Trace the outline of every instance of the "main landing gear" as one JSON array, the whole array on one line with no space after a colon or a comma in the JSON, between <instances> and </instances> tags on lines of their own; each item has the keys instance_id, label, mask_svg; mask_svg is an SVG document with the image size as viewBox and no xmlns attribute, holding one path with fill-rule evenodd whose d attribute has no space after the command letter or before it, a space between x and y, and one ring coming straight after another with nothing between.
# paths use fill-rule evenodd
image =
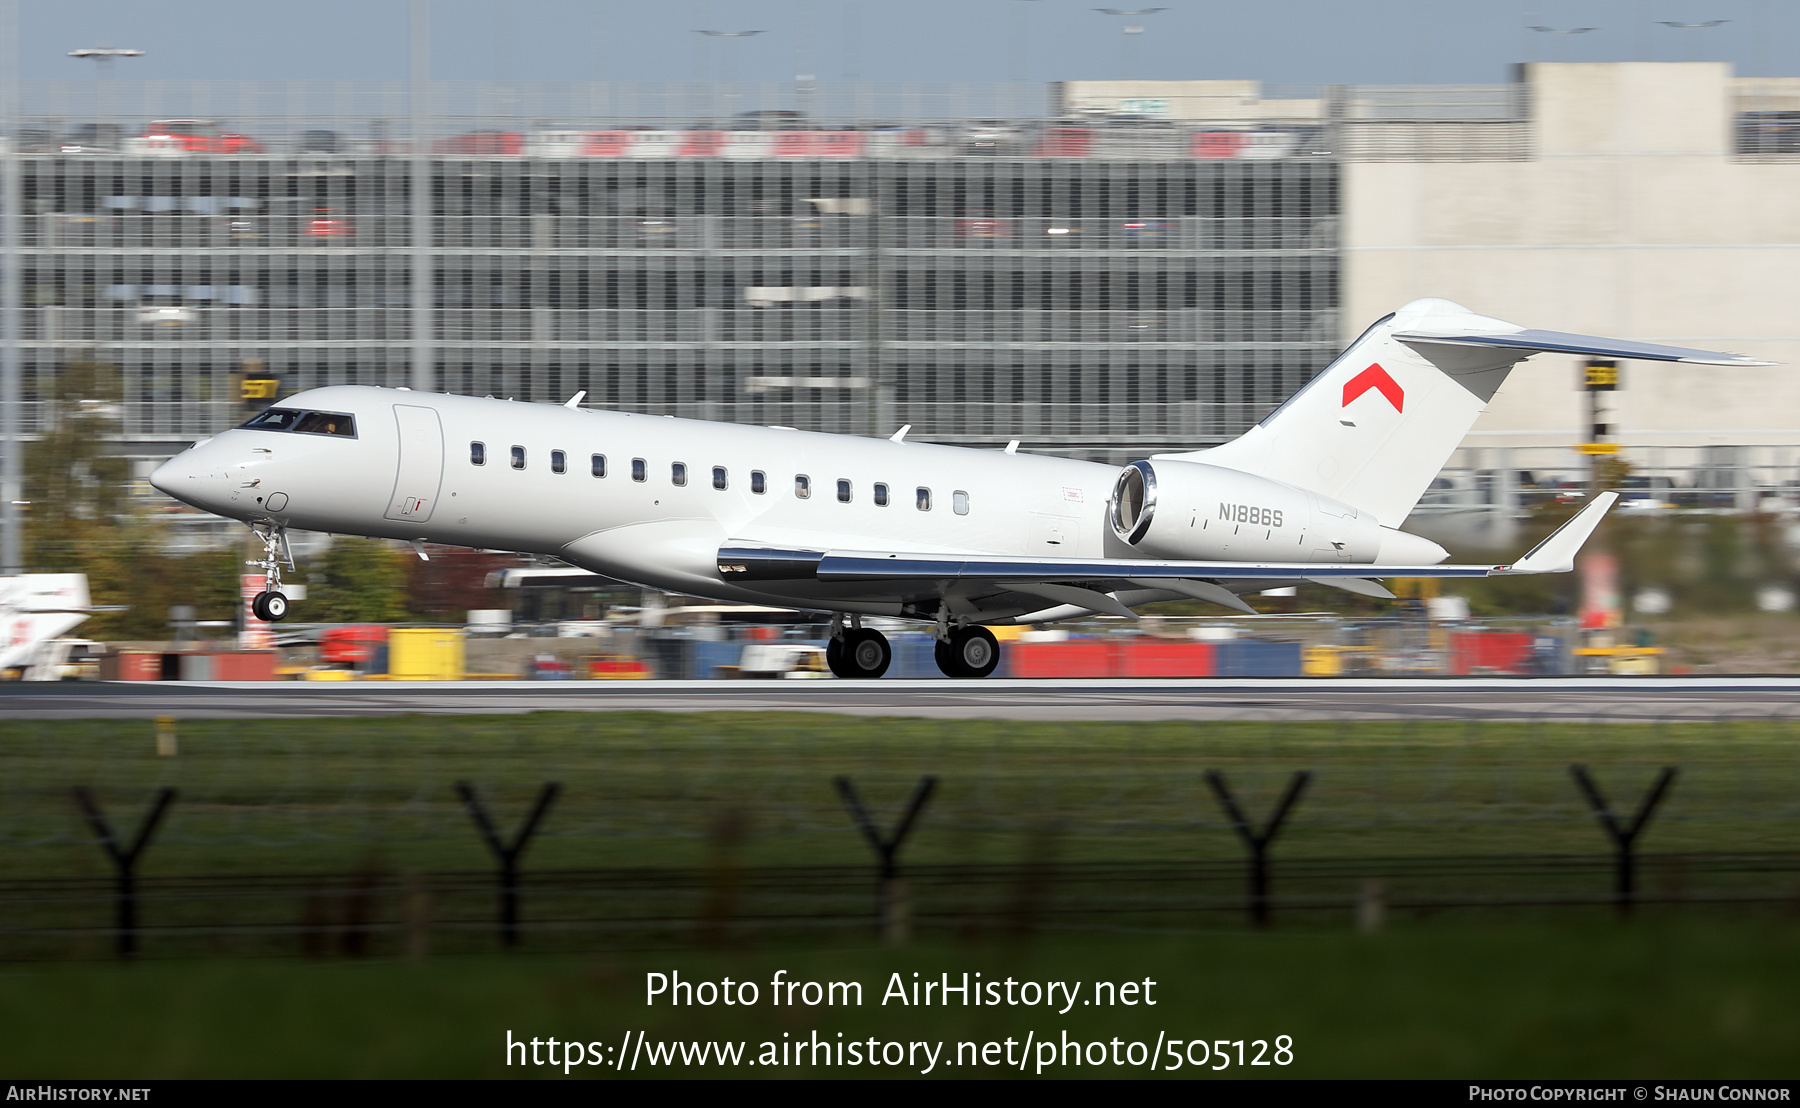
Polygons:
<instances>
[{"instance_id":1,"label":"main landing gear","mask_svg":"<svg viewBox=\"0 0 1800 1108\"><path fill-rule=\"evenodd\" d=\"M839 678L853 678L872 679L881 677L888 670L892 657L891 647L886 637L877 631L860 627L860 616L852 616L850 628L843 628L840 617L833 620L833 633L826 646L826 662L832 673Z\"/></svg>"},{"instance_id":2,"label":"main landing gear","mask_svg":"<svg viewBox=\"0 0 1800 1108\"><path fill-rule=\"evenodd\" d=\"M263 543L264 553L263 559L246 561L244 565L261 569L265 577L265 588L253 598L251 605L252 614L258 619L267 622L278 622L285 618L289 609L289 600L281 590L281 571L283 566L294 569L294 562L288 544L284 525L270 524L251 524L256 537Z\"/></svg>"},{"instance_id":3,"label":"main landing gear","mask_svg":"<svg viewBox=\"0 0 1800 1108\"><path fill-rule=\"evenodd\" d=\"M991 631L981 625L970 625L957 628L949 632L947 640L939 638L934 647L934 657L940 671L952 678L985 678L997 668L1000 657L999 645Z\"/></svg>"},{"instance_id":4,"label":"main landing gear","mask_svg":"<svg viewBox=\"0 0 1800 1108\"><path fill-rule=\"evenodd\" d=\"M826 662L832 673L839 678L880 678L888 669L892 659L890 643L880 632L860 626L860 617L852 615L846 628L842 616L834 617L831 636L826 647ZM1000 660L999 645L994 635L985 626L973 625L951 628L940 624L941 637L934 643L934 657L941 672L952 678L985 678L994 672Z\"/></svg>"}]
</instances>

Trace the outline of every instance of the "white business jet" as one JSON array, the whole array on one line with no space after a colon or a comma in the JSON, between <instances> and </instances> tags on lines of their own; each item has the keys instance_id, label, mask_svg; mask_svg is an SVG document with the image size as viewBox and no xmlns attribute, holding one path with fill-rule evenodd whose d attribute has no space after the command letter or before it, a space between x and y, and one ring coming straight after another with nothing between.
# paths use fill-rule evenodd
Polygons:
<instances>
[{"instance_id":1,"label":"white business jet","mask_svg":"<svg viewBox=\"0 0 1800 1108\"><path fill-rule=\"evenodd\" d=\"M901 617L935 625L938 665L948 676L985 677L997 666L1000 649L986 625L1040 623L1189 597L1250 613L1240 594L1309 580L1375 598L1393 596L1377 579L1565 572L1616 496L1603 492L1543 543L1512 565L1449 565L1440 545L1398 529L1516 362L1545 351L1728 366L1768 365L1742 356L1521 328L1440 299L1421 299L1378 321L1310 382L1242 437L1211 449L1155 456L1120 467L1052 457L906 442L904 426L888 440L580 409L581 393L561 407L353 385L306 390L170 459L150 476L153 486L191 505L248 523L263 541L269 586L253 603L258 617L278 621L289 607L279 585L289 527L438 544L548 554L598 574L681 594L833 613L828 662L839 677L880 677L890 663L889 643L862 616Z\"/></svg>"}]
</instances>

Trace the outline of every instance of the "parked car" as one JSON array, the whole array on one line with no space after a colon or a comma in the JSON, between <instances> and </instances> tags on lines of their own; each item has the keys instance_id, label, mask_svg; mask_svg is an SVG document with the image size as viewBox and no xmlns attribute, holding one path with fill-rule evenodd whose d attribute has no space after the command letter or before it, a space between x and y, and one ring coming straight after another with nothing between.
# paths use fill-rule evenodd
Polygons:
<instances>
[{"instance_id":1,"label":"parked car","mask_svg":"<svg viewBox=\"0 0 1800 1108\"><path fill-rule=\"evenodd\" d=\"M75 126L64 137L60 145L60 152L66 154L113 152L120 150L124 142L123 128L116 124L85 123Z\"/></svg>"},{"instance_id":2,"label":"parked car","mask_svg":"<svg viewBox=\"0 0 1800 1108\"><path fill-rule=\"evenodd\" d=\"M1016 153L1025 137L1022 129L1014 123L998 120L976 120L964 126L960 139L962 151L967 154L993 156Z\"/></svg>"},{"instance_id":3,"label":"parked car","mask_svg":"<svg viewBox=\"0 0 1800 1108\"><path fill-rule=\"evenodd\" d=\"M236 155L264 153L264 148L253 138L224 130L217 122L191 119L154 120L133 144L139 151Z\"/></svg>"},{"instance_id":4,"label":"parked car","mask_svg":"<svg viewBox=\"0 0 1800 1108\"><path fill-rule=\"evenodd\" d=\"M966 212L954 219L955 238L968 240L1011 238L1014 233L1014 221L998 217L992 211L981 209Z\"/></svg>"},{"instance_id":5,"label":"parked car","mask_svg":"<svg viewBox=\"0 0 1800 1108\"><path fill-rule=\"evenodd\" d=\"M468 132L434 143L434 152L440 154L475 157L518 156L524 153L524 135L520 132L484 130Z\"/></svg>"},{"instance_id":6,"label":"parked car","mask_svg":"<svg viewBox=\"0 0 1800 1108\"><path fill-rule=\"evenodd\" d=\"M305 154L339 154L348 152L348 145L340 134L334 131L321 129L310 129L301 132L297 142L298 152Z\"/></svg>"}]
</instances>

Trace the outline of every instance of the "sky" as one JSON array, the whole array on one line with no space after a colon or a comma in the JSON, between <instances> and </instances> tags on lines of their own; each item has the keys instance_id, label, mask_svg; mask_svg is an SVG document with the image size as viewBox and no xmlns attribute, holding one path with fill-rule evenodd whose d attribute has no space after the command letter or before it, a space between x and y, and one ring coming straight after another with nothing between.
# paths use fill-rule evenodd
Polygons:
<instances>
[{"instance_id":1,"label":"sky","mask_svg":"<svg viewBox=\"0 0 1800 1108\"><path fill-rule=\"evenodd\" d=\"M1517 61L1730 60L1740 75L1800 76L1800 1L1775 0L1168 0L1167 10L1126 19L1068 0L429 0L433 78L462 81L790 81L801 71L824 81L936 82L1246 78L1278 84L1488 83L1506 81ZM146 56L112 63L123 80L404 80L408 74L409 0L309 0L302 4L247 0L19 0L22 78L90 79L94 63L65 56L76 47L107 45L141 48ZM765 32L752 37L708 40L697 29ZM1595 29L1579 35L1532 32L1530 26ZM1664 24L1728 20L1705 30ZM1143 27L1141 35L1125 36L1127 22Z\"/></svg>"}]
</instances>

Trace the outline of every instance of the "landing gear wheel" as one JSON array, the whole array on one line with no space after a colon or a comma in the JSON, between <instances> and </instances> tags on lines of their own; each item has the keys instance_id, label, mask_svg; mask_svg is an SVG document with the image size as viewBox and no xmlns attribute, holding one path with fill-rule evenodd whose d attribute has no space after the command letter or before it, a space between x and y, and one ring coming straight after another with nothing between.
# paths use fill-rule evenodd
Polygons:
<instances>
[{"instance_id":1,"label":"landing gear wheel","mask_svg":"<svg viewBox=\"0 0 1800 1108\"><path fill-rule=\"evenodd\" d=\"M274 591L264 591L254 597L251 605L253 614L257 619L267 622L278 622L284 618L288 611L288 601L284 594Z\"/></svg>"},{"instance_id":2,"label":"landing gear wheel","mask_svg":"<svg viewBox=\"0 0 1800 1108\"><path fill-rule=\"evenodd\" d=\"M949 643L939 643L935 651L939 668L948 676L959 678L985 678L997 668L1000 656L998 642L989 630L979 625L961 628L952 632Z\"/></svg>"},{"instance_id":3,"label":"landing gear wheel","mask_svg":"<svg viewBox=\"0 0 1800 1108\"><path fill-rule=\"evenodd\" d=\"M846 632L843 637L833 637L828 639L826 647L826 661L828 668L833 675L839 678L847 678L854 675L849 671L845 658L845 640L850 632Z\"/></svg>"},{"instance_id":4,"label":"landing gear wheel","mask_svg":"<svg viewBox=\"0 0 1800 1108\"><path fill-rule=\"evenodd\" d=\"M892 657L891 647L884 635L871 629L854 629L845 633L841 654L843 671L840 676L864 679L874 679L882 677L889 667Z\"/></svg>"}]
</instances>

